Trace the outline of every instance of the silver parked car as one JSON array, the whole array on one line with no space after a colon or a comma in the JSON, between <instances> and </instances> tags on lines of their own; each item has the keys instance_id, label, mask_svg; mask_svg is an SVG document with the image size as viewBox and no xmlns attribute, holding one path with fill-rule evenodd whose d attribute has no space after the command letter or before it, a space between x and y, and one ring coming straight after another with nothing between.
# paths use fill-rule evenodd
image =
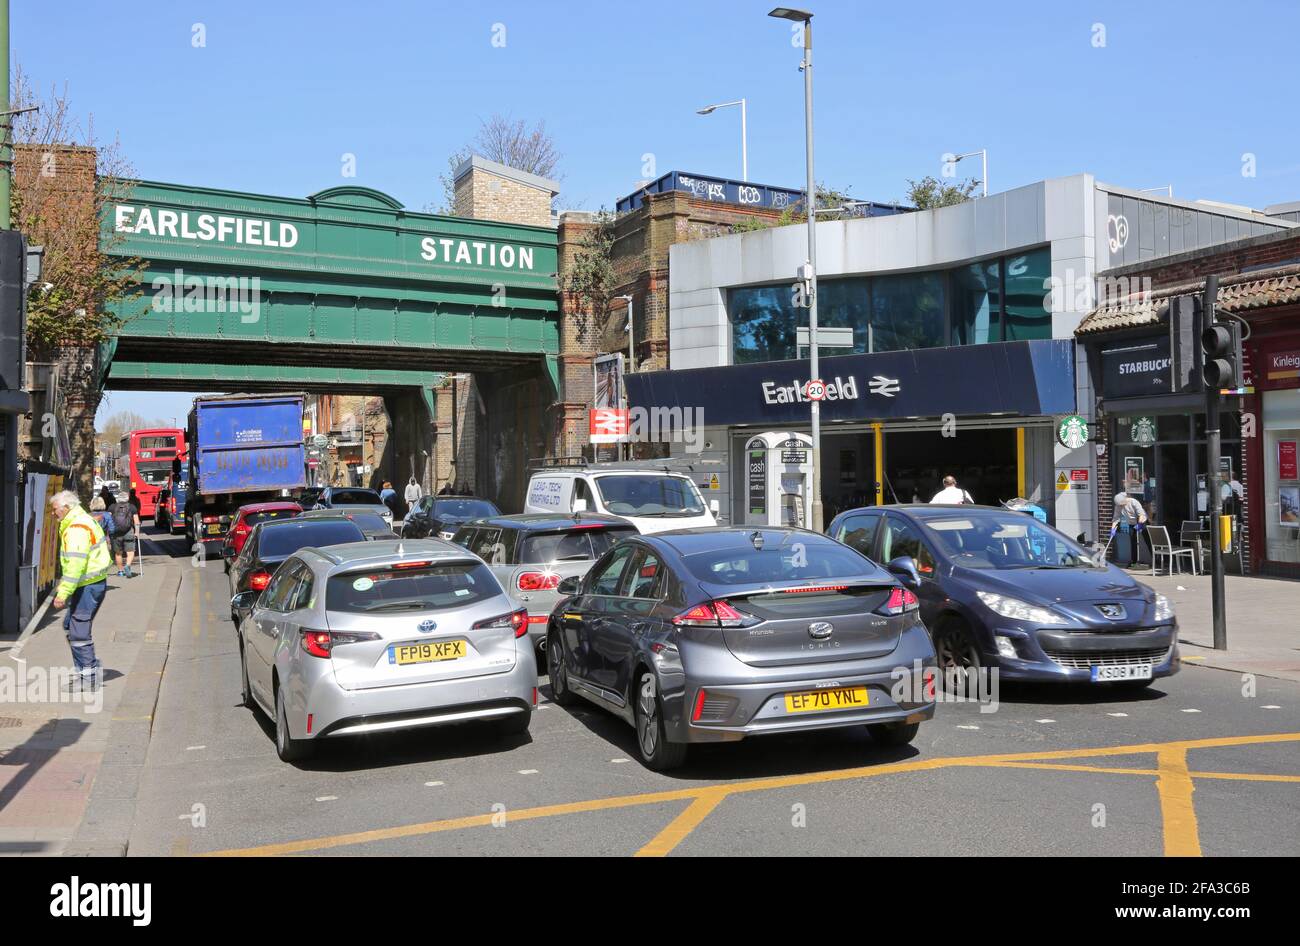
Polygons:
<instances>
[{"instance_id":1,"label":"silver parked car","mask_svg":"<svg viewBox=\"0 0 1300 946\"><path fill-rule=\"evenodd\" d=\"M316 503L313 508L319 510L331 510L351 512L368 511L382 518L391 531L393 524L393 512L382 500L379 493L371 489L356 487L331 487L324 488L316 499Z\"/></svg>"},{"instance_id":2,"label":"silver parked car","mask_svg":"<svg viewBox=\"0 0 1300 946\"><path fill-rule=\"evenodd\" d=\"M244 592L255 601L231 601L234 610L250 609L238 628L244 704L260 708L274 719L277 751L282 760L291 762L308 756L319 739L475 720L495 720L502 731L517 734L527 730L536 701L537 669L532 647L525 645L526 613L514 605L485 564L461 548L441 540L407 540L403 542L361 542L300 550L281 564L263 592Z\"/></svg>"},{"instance_id":3,"label":"silver parked car","mask_svg":"<svg viewBox=\"0 0 1300 946\"><path fill-rule=\"evenodd\" d=\"M562 596L557 589L563 579L583 576L593 563L621 539L638 534L636 528L625 519L602 514L537 513L488 517L467 522L457 529L453 541L475 553L489 565L517 607L527 609L530 638L538 651L539 667L544 663L546 628L551 611Z\"/></svg>"}]
</instances>

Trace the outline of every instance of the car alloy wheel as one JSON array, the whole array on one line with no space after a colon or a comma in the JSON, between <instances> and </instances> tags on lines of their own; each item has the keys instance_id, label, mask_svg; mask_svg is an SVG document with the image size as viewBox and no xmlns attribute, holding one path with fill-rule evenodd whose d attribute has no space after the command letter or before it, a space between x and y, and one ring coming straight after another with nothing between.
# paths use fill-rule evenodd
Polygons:
<instances>
[{"instance_id":1,"label":"car alloy wheel","mask_svg":"<svg viewBox=\"0 0 1300 946\"><path fill-rule=\"evenodd\" d=\"M294 762L307 758L310 754L315 745L310 740L295 740L290 734L286 708L282 688L277 687L275 696L276 724L275 734L277 753L280 759L285 762Z\"/></svg>"},{"instance_id":2,"label":"car alloy wheel","mask_svg":"<svg viewBox=\"0 0 1300 946\"><path fill-rule=\"evenodd\" d=\"M576 704L577 698L569 686L567 679L567 670L564 664L562 646L558 634L553 633L548 636L548 669L552 700L559 706L570 706Z\"/></svg>"},{"instance_id":3,"label":"car alloy wheel","mask_svg":"<svg viewBox=\"0 0 1300 946\"><path fill-rule=\"evenodd\" d=\"M647 672L638 679L638 691L634 708L638 749L646 766L655 771L664 771L678 767L685 761L688 747L685 743L671 742L667 739L663 723L662 704L657 693L657 681L653 674Z\"/></svg>"},{"instance_id":4,"label":"car alloy wheel","mask_svg":"<svg viewBox=\"0 0 1300 946\"><path fill-rule=\"evenodd\" d=\"M979 654L973 638L965 624L954 620L949 620L940 626L934 640L940 683L949 693L973 694L981 664Z\"/></svg>"}]
</instances>

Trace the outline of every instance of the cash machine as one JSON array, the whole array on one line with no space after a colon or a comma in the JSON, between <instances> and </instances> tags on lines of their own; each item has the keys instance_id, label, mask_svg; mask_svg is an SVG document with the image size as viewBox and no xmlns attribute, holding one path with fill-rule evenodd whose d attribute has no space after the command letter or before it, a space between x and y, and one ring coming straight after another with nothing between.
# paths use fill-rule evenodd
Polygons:
<instances>
[{"instance_id":1,"label":"cash machine","mask_svg":"<svg viewBox=\"0 0 1300 946\"><path fill-rule=\"evenodd\" d=\"M810 527L812 496L812 440L807 434L796 432L772 431L752 436L745 444L746 476L745 511L744 522L748 525L764 525Z\"/></svg>"}]
</instances>

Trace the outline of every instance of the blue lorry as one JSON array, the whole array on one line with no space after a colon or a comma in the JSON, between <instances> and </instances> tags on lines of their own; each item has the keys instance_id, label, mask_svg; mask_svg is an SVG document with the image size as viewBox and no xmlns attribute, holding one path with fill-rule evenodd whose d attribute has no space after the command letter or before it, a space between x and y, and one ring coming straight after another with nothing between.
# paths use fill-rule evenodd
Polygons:
<instances>
[{"instance_id":1,"label":"blue lorry","mask_svg":"<svg viewBox=\"0 0 1300 946\"><path fill-rule=\"evenodd\" d=\"M303 393L269 394L204 395L196 398L188 418L189 488L185 508L186 533L191 543L223 540L236 511L241 505L278 499L307 485L303 430Z\"/></svg>"}]
</instances>

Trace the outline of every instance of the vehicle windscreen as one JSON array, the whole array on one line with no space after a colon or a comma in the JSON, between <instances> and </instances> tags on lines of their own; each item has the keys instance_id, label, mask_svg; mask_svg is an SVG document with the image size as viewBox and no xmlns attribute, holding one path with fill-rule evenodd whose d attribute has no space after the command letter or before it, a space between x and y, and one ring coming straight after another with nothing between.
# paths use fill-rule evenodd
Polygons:
<instances>
[{"instance_id":1,"label":"vehicle windscreen","mask_svg":"<svg viewBox=\"0 0 1300 946\"><path fill-rule=\"evenodd\" d=\"M243 521L250 527L262 522L290 518L297 515L297 510L289 509L280 509L246 513Z\"/></svg>"},{"instance_id":2,"label":"vehicle windscreen","mask_svg":"<svg viewBox=\"0 0 1300 946\"><path fill-rule=\"evenodd\" d=\"M860 555L851 549L834 544L818 542L815 547L792 541L779 546L773 542L762 549L732 546L721 550L695 552L682 557L690 573L702 582L721 584L744 584L758 582L786 583L814 580L860 578L873 567Z\"/></svg>"},{"instance_id":3,"label":"vehicle windscreen","mask_svg":"<svg viewBox=\"0 0 1300 946\"><path fill-rule=\"evenodd\" d=\"M172 466L170 461L137 461L136 466L138 474L143 482L152 486L163 486L171 474Z\"/></svg>"},{"instance_id":4,"label":"vehicle windscreen","mask_svg":"<svg viewBox=\"0 0 1300 946\"><path fill-rule=\"evenodd\" d=\"M310 521L305 520L263 530L258 549L258 556L265 559L287 556L305 547L322 547L344 543L365 541L365 536L353 522L341 519L337 521L320 520Z\"/></svg>"},{"instance_id":5,"label":"vehicle windscreen","mask_svg":"<svg viewBox=\"0 0 1300 946\"><path fill-rule=\"evenodd\" d=\"M1026 568L1092 568L1096 566L1089 552L1057 531L1024 514L1001 514L958 516L938 518L927 517L922 520L932 539L954 564L977 569Z\"/></svg>"},{"instance_id":6,"label":"vehicle windscreen","mask_svg":"<svg viewBox=\"0 0 1300 946\"><path fill-rule=\"evenodd\" d=\"M615 515L665 518L698 516L704 514L704 505L690 480L677 476L617 475L603 475L595 478L596 486L606 510Z\"/></svg>"},{"instance_id":7,"label":"vehicle windscreen","mask_svg":"<svg viewBox=\"0 0 1300 946\"><path fill-rule=\"evenodd\" d=\"M371 490L359 489L335 490L330 497L331 505L384 505L379 494Z\"/></svg>"},{"instance_id":8,"label":"vehicle windscreen","mask_svg":"<svg viewBox=\"0 0 1300 946\"><path fill-rule=\"evenodd\" d=\"M636 529L629 527L609 528L579 528L566 531L529 533L522 538L519 559L519 564L543 564L562 561L593 560L601 556L620 539L637 534Z\"/></svg>"},{"instance_id":9,"label":"vehicle windscreen","mask_svg":"<svg viewBox=\"0 0 1300 946\"><path fill-rule=\"evenodd\" d=\"M500 515L499 509L492 503L486 500L468 499L448 499L435 501L433 514L435 518L462 520Z\"/></svg>"},{"instance_id":10,"label":"vehicle windscreen","mask_svg":"<svg viewBox=\"0 0 1300 946\"><path fill-rule=\"evenodd\" d=\"M385 519L376 513L363 512L348 513L348 518L362 529L370 531L392 531Z\"/></svg>"},{"instance_id":11,"label":"vehicle windscreen","mask_svg":"<svg viewBox=\"0 0 1300 946\"><path fill-rule=\"evenodd\" d=\"M384 569L362 572L351 572L330 577L327 584L326 606L329 611L354 613L461 608L502 594L500 587L487 567L479 562L456 562L418 568Z\"/></svg>"}]
</instances>

